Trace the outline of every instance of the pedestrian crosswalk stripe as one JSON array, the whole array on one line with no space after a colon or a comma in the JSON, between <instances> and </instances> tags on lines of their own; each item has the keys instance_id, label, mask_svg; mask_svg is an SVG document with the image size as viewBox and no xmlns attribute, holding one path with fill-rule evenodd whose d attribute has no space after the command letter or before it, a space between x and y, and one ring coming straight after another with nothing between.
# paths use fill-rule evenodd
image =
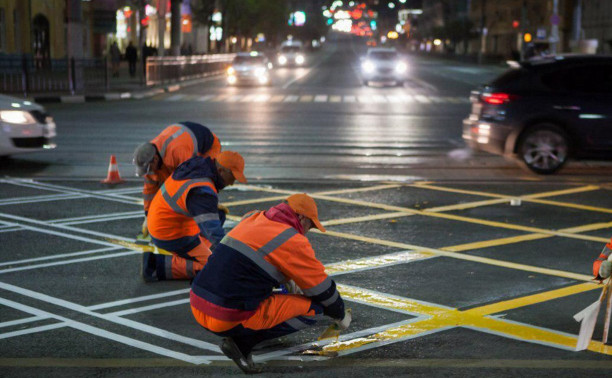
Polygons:
<instances>
[{"instance_id":1,"label":"pedestrian crosswalk stripe","mask_svg":"<svg viewBox=\"0 0 612 378\"><path fill-rule=\"evenodd\" d=\"M272 96L267 95L263 94L265 95L260 95L256 96L254 101L257 102L267 102L270 98Z\"/></svg>"},{"instance_id":2,"label":"pedestrian crosswalk stripe","mask_svg":"<svg viewBox=\"0 0 612 378\"><path fill-rule=\"evenodd\" d=\"M167 98L167 101L177 101L182 99L186 96L182 94L175 94L177 95L173 95Z\"/></svg>"},{"instance_id":3,"label":"pedestrian crosswalk stripe","mask_svg":"<svg viewBox=\"0 0 612 378\"><path fill-rule=\"evenodd\" d=\"M247 95L241 98L240 101L241 102L252 102L254 100L255 96L256 95L250 94L252 95Z\"/></svg>"},{"instance_id":4,"label":"pedestrian crosswalk stripe","mask_svg":"<svg viewBox=\"0 0 612 378\"><path fill-rule=\"evenodd\" d=\"M416 101L423 103L431 103L431 100L425 96L421 95L415 95L414 97Z\"/></svg>"},{"instance_id":5,"label":"pedestrian crosswalk stripe","mask_svg":"<svg viewBox=\"0 0 612 378\"><path fill-rule=\"evenodd\" d=\"M201 96L195 101L199 101L204 102L209 100L215 96L213 95L203 95L205 96Z\"/></svg>"},{"instance_id":6,"label":"pedestrian crosswalk stripe","mask_svg":"<svg viewBox=\"0 0 612 378\"><path fill-rule=\"evenodd\" d=\"M281 95L259 94L248 94L244 95L238 94L202 95L204 96L196 95L175 94L164 97L162 96L151 98L155 101L168 101L175 102L179 101L188 102L192 101L199 102L205 102L248 103L252 102L261 103L297 102L302 103L353 103L376 104L396 104L417 102L421 104L466 104L470 102L468 97L460 96L436 96L400 94L379 95L381 94L356 96L354 95L329 95L325 94L309 95Z\"/></svg>"}]
</instances>

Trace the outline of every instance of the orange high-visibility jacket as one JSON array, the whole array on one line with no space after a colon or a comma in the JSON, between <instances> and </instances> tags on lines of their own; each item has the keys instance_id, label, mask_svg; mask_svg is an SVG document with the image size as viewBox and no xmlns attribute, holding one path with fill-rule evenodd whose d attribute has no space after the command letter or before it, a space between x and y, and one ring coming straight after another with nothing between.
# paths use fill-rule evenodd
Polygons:
<instances>
[{"instance_id":1,"label":"orange high-visibility jacket","mask_svg":"<svg viewBox=\"0 0 612 378\"><path fill-rule=\"evenodd\" d=\"M149 232L153 238L161 240L173 240L188 236L198 235L200 231L198 224L206 219L198 219L198 216L192 217L188 211L186 201L190 190L197 187L206 186L210 188L216 193L218 192L213 182L210 178L199 178L183 180L175 180L173 177L169 177L155 196L152 202L148 216L148 228Z\"/></svg>"},{"instance_id":2,"label":"orange high-visibility jacket","mask_svg":"<svg viewBox=\"0 0 612 378\"><path fill-rule=\"evenodd\" d=\"M221 150L220 142L216 135L212 133L214 140L212 146L206 151L202 152L198 152L198 141L195 135L189 127L181 124L177 124L169 126L165 129L155 138L151 142L157 149L162 159L161 167L150 174L145 176L143 189L144 211L148 212L152 201L155 195L161 186L165 181L180 164L193 157L198 156L208 157L215 159Z\"/></svg>"},{"instance_id":3,"label":"orange high-visibility jacket","mask_svg":"<svg viewBox=\"0 0 612 378\"><path fill-rule=\"evenodd\" d=\"M196 277L192 285L192 305L204 313L222 320L244 319L251 315L261 302L272 294L272 289L279 284L292 280L301 288L305 295L323 306L325 315L340 319L344 316L344 303L336 288L334 281L326 274L323 264L317 259L308 239L294 228L286 224L268 219L263 211L254 213L244 219L222 239L209 259L206 266Z\"/></svg>"},{"instance_id":4,"label":"orange high-visibility jacket","mask_svg":"<svg viewBox=\"0 0 612 378\"><path fill-rule=\"evenodd\" d=\"M601 265L603 261L607 260L608 258L612 252L612 240L611 238L611 242L607 243L606 245L596 260L594 261L593 266L593 274L596 278L600 278L599 275L599 270Z\"/></svg>"}]
</instances>

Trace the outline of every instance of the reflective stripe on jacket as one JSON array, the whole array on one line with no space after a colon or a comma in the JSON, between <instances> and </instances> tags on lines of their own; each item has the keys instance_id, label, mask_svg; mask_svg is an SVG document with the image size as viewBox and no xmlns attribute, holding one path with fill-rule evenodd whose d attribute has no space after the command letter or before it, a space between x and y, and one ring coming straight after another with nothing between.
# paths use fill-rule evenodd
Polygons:
<instances>
[{"instance_id":1,"label":"reflective stripe on jacket","mask_svg":"<svg viewBox=\"0 0 612 378\"><path fill-rule=\"evenodd\" d=\"M218 191L210 178L199 178L184 180L175 180L171 177L169 177L156 195L151 205L148 217L148 228L149 232L153 238L161 240L173 240L188 236L198 235L201 232L194 218L188 211L186 201L190 190L197 187L205 186L211 188L215 194Z\"/></svg>"},{"instance_id":2,"label":"reflective stripe on jacket","mask_svg":"<svg viewBox=\"0 0 612 378\"><path fill-rule=\"evenodd\" d=\"M236 310L247 312L255 310L259 304L271 294L274 287L291 279L302 289L305 295L326 308L334 305L332 313L325 313L336 318L341 318L344 314L344 305L333 281L325 272L323 264L318 260L307 238L288 225L268 219L263 212L256 212L242 220L219 244L203 269L196 277L192 286L192 293L204 300L191 302L201 311L222 320L236 319L240 317ZM222 308L227 309L227 314L223 313Z\"/></svg>"},{"instance_id":3,"label":"reflective stripe on jacket","mask_svg":"<svg viewBox=\"0 0 612 378\"><path fill-rule=\"evenodd\" d=\"M152 174L146 175L143 190L144 210L148 212L152 201L155 195L161 186L172 173L178 165L191 158L197 156L210 157L214 159L221 152L221 147L220 142L216 135L202 125L190 123L191 127L196 127L192 125L205 128L205 132L212 134L213 140L211 147L202 145L203 152L198 150L198 146L202 144L198 139L192 129L182 124L175 124L170 126L165 129L156 137L151 142L157 148L162 160L161 166Z\"/></svg>"}]
</instances>

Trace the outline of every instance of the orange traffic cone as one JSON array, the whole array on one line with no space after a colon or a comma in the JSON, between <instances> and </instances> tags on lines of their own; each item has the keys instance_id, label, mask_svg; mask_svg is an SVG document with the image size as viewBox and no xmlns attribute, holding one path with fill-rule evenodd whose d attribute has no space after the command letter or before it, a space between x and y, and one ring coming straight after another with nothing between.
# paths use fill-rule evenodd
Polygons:
<instances>
[{"instance_id":1,"label":"orange traffic cone","mask_svg":"<svg viewBox=\"0 0 612 378\"><path fill-rule=\"evenodd\" d=\"M106 179L101 181L102 183L109 184L116 184L123 183L124 181L120 176L118 169L118 167L115 155L111 155L108 172L107 177Z\"/></svg>"}]
</instances>

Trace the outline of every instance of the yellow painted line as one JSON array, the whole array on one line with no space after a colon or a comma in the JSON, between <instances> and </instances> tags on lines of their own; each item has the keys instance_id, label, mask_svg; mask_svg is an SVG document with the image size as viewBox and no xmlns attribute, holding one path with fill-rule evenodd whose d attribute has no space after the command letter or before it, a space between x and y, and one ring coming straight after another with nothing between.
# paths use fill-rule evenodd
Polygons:
<instances>
[{"instance_id":1,"label":"yellow painted line","mask_svg":"<svg viewBox=\"0 0 612 378\"><path fill-rule=\"evenodd\" d=\"M322 354L333 352L344 352L371 344L403 339L420 335L437 330L442 330L459 326L473 328L514 339L570 349L575 348L577 337L560 333L553 330L498 318L485 317L484 309L495 310L502 308L511 301L502 302L501 306L494 308L487 306L466 311L446 308L405 298L390 296L380 293L339 284L338 288L344 298L353 301L362 302L380 307L428 315L430 318L390 328L369 336L331 343L323 347ZM592 284L583 284L550 292L549 297L558 297L573 294L591 289ZM589 346L589 350L603 354L612 355L612 346L608 346L596 341L592 341ZM545 293L525 297L523 303L536 303Z\"/></svg>"},{"instance_id":2,"label":"yellow painted line","mask_svg":"<svg viewBox=\"0 0 612 378\"><path fill-rule=\"evenodd\" d=\"M259 187L248 185L240 185L239 188L250 189L255 191L259 191L273 193L281 193L285 195L281 196L276 196L229 202L224 202L224 205L229 206L237 206L241 205L265 202L276 200L283 200L289 195L294 194L299 192L277 189ZM386 184L384 185L379 185L367 187L329 191L315 193L322 195L340 194L362 192L395 188L403 186L398 184Z\"/></svg>"},{"instance_id":3,"label":"yellow painted line","mask_svg":"<svg viewBox=\"0 0 612 378\"><path fill-rule=\"evenodd\" d=\"M570 238L593 241L603 242L607 242L609 239L586 235L574 234L563 232L544 229L513 224L487 220L442 213L434 213L424 210L420 214L440 218L453 220L470 223L484 225L493 227L509 229L534 233L539 233Z\"/></svg>"},{"instance_id":4,"label":"yellow painted line","mask_svg":"<svg viewBox=\"0 0 612 378\"><path fill-rule=\"evenodd\" d=\"M329 195L340 194L353 193L370 191L377 190L383 190L397 188L404 186L400 184L385 184L383 185L379 185L360 188L345 189L339 190L319 192L313 193L319 195Z\"/></svg>"},{"instance_id":5,"label":"yellow painted line","mask_svg":"<svg viewBox=\"0 0 612 378\"><path fill-rule=\"evenodd\" d=\"M361 217L343 218L326 221L321 222L325 227L346 224L368 221L377 220L387 219L392 218L399 218L408 216L412 216L414 214L410 214L403 212L396 212L392 213L386 213L371 215L363 216Z\"/></svg>"},{"instance_id":6,"label":"yellow painted line","mask_svg":"<svg viewBox=\"0 0 612 378\"><path fill-rule=\"evenodd\" d=\"M513 244L516 243L553 237L553 235L541 234L527 234L518 236L488 240L441 248L443 250L454 252L466 251L469 250L486 248L494 246ZM602 229L608 228L612 227L612 222L606 223L597 223L568 228L559 231L570 233L578 233Z\"/></svg>"},{"instance_id":7,"label":"yellow painted line","mask_svg":"<svg viewBox=\"0 0 612 378\"><path fill-rule=\"evenodd\" d=\"M533 199L538 198L564 195L590 191L599 190L600 186L590 185L562 190L545 192L527 195L520 197Z\"/></svg>"},{"instance_id":8,"label":"yellow painted line","mask_svg":"<svg viewBox=\"0 0 612 378\"><path fill-rule=\"evenodd\" d=\"M125 247L129 249L134 250L145 252L150 252L167 255L172 255L172 253L163 249L150 245L144 245L140 244L117 239L109 238L105 238L105 240L111 243Z\"/></svg>"},{"instance_id":9,"label":"yellow painted line","mask_svg":"<svg viewBox=\"0 0 612 378\"><path fill-rule=\"evenodd\" d=\"M583 283L567 287L513 299L495 303L467 310L466 313L483 316L497 313L552 300L584 292L602 288L602 286L595 283Z\"/></svg>"},{"instance_id":10,"label":"yellow painted line","mask_svg":"<svg viewBox=\"0 0 612 378\"><path fill-rule=\"evenodd\" d=\"M551 345L556 345L571 349L574 349L577 343L577 337L566 335L539 327L504 321L503 319L491 318L480 318L473 322L473 327L482 328L495 333L505 335L509 337L529 342L545 343ZM612 355L612 346L607 346L597 341L591 341L589 345L588 350L599 353L608 355Z\"/></svg>"},{"instance_id":11,"label":"yellow painted line","mask_svg":"<svg viewBox=\"0 0 612 378\"><path fill-rule=\"evenodd\" d=\"M498 204L507 203L511 200L506 198L502 198L500 199L496 199L479 201L463 203L452 205L429 208L425 209L425 211L432 212L441 212L457 210L461 210L478 207L493 205Z\"/></svg>"},{"instance_id":12,"label":"yellow painted line","mask_svg":"<svg viewBox=\"0 0 612 378\"><path fill-rule=\"evenodd\" d=\"M342 297L354 301L368 304L392 310L399 310L411 313L422 314L426 314L432 316L444 316L447 312L456 310L445 307L400 297L392 296L377 292L361 288L340 284L336 285Z\"/></svg>"},{"instance_id":13,"label":"yellow painted line","mask_svg":"<svg viewBox=\"0 0 612 378\"><path fill-rule=\"evenodd\" d=\"M433 185L427 183L408 185L417 188L434 190L454 193L472 195L477 196L499 198L516 198L516 196L510 196L480 191L475 191L459 189L445 187Z\"/></svg>"},{"instance_id":14,"label":"yellow painted line","mask_svg":"<svg viewBox=\"0 0 612 378\"><path fill-rule=\"evenodd\" d=\"M500 195L488 192L472 191L457 189L441 187L430 185L418 184L411 186L419 188L425 188L435 190L465 194L495 197L502 199L510 200L514 198L519 198L526 202L544 204L553 206L573 208L581 210L591 211L595 212L612 213L612 209L564 202L551 200L542 200L538 198L566 195L602 189L598 186L590 185L575 188L524 195L515 196L507 195ZM463 208L461 204L448 207L433 208L425 210L438 212L484 206L496 204L495 200L491 200L490 204L486 201L465 203ZM506 202L502 200L498 203Z\"/></svg>"},{"instance_id":15,"label":"yellow painted line","mask_svg":"<svg viewBox=\"0 0 612 378\"><path fill-rule=\"evenodd\" d=\"M530 202L554 206L571 208L595 212L612 213L612 209L592 206L578 204L563 202L549 200L533 199L529 199L526 201Z\"/></svg>"},{"instance_id":16,"label":"yellow painted line","mask_svg":"<svg viewBox=\"0 0 612 378\"><path fill-rule=\"evenodd\" d=\"M228 206L239 206L243 205L260 203L272 201L281 201L287 198L287 194L282 196L276 196L268 197L253 199L237 201L229 202L223 202L223 205Z\"/></svg>"},{"instance_id":17,"label":"yellow painted line","mask_svg":"<svg viewBox=\"0 0 612 378\"><path fill-rule=\"evenodd\" d=\"M335 263L326 264L325 268L327 275L337 275L343 273L348 273L366 269L374 269L393 264L402 263L407 263L412 261L416 261L431 257L436 255L427 252L405 251L406 252L392 253L352 260L348 260Z\"/></svg>"},{"instance_id":18,"label":"yellow painted line","mask_svg":"<svg viewBox=\"0 0 612 378\"><path fill-rule=\"evenodd\" d=\"M580 281L592 281L591 275L586 275L552 269L538 267L522 264L498 260L482 257L445 251L443 250L390 241L372 238L329 230L322 235L334 236L354 240L404 249L409 249L422 252L429 252L441 256L480 263L507 268L554 276L572 279ZM318 232L317 229L311 232Z\"/></svg>"},{"instance_id":19,"label":"yellow painted line","mask_svg":"<svg viewBox=\"0 0 612 378\"><path fill-rule=\"evenodd\" d=\"M446 247L440 248L443 250L453 252L458 252L491 247L496 246L512 244L521 242L553 237L554 236L543 234L529 234L518 236L481 241Z\"/></svg>"}]
</instances>

